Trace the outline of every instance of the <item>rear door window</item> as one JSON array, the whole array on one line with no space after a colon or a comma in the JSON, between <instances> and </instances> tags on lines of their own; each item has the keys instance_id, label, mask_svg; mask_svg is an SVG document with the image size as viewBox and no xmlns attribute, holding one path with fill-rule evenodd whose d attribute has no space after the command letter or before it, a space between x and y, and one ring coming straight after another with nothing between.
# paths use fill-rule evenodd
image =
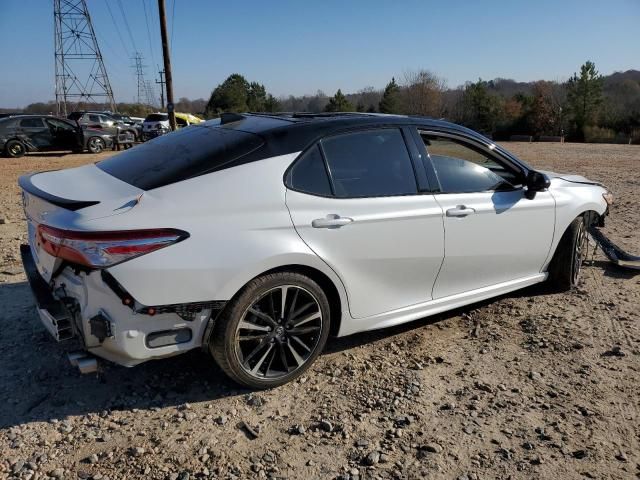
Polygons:
<instances>
[{"instance_id":1,"label":"rear door window","mask_svg":"<svg viewBox=\"0 0 640 480\"><path fill-rule=\"evenodd\" d=\"M27 118L20 120L20 126L24 128L42 128L45 126L42 119L40 118Z\"/></svg>"},{"instance_id":2,"label":"rear door window","mask_svg":"<svg viewBox=\"0 0 640 480\"><path fill-rule=\"evenodd\" d=\"M323 139L321 143L330 173L336 197L369 197L417 194L417 187L413 167L401 130L394 128L382 128L339 135Z\"/></svg>"},{"instance_id":3,"label":"rear door window","mask_svg":"<svg viewBox=\"0 0 640 480\"><path fill-rule=\"evenodd\" d=\"M293 189L299 191L316 195L329 196L332 194L331 188L324 161L320 152L318 144L314 146L306 152L295 162L288 175L288 186Z\"/></svg>"},{"instance_id":4,"label":"rear door window","mask_svg":"<svg viewBox=\"0 0 640 480\"><path fill-rule=\"evenodd\" d=\"M263 144L262 138L257 135L236 130L207 126L193 126L195 127L180 130L169 135L162 136L102 161L96 165L107 173L125 182L144 190L148 190L160 187L214 171L255 150Z\"/></svg>"}]
</instances>

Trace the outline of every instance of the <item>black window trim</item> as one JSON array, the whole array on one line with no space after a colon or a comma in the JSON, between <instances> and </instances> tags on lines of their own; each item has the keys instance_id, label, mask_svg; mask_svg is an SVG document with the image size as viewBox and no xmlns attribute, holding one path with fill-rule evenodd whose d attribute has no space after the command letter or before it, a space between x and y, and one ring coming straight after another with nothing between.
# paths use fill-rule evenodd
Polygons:
<instances>
[{"instance_id":1,"label":"black window trim","mask_svg":"<svg viewBox=\"0 0 640 480\"><path fill-rule=\"evenodd\" d=\"M20 128L47 128L47 126L43 118L41 117L27 117L19 119L19 120L18 124ZM41 124L39 125L41 126L25 126L21 123L27 120L39 120Z\"/></svg>"},{"instance_id":2,"label":"black window trim","mask_svg":"<svg viewBox=\"0 0 640 480\"><path fill-rule=\"evenodd\" d=\"M421 161L420 153L415 150L415 143L410 139L412 125L392 124L383 124L379 125L366 125L335 131L314 140L311 144L301 151L288 167L283 176L283 181L286 188L295 192L322 198L329 198L339 200L398 197L411 196L431 193L425 176L421 176L419 172L425 168ZM385 195L337 197L335 191L333 177L322 145L322 141L328 138L369 131L382 130L392 129L399 130L404 142L407 153L410 159L416 187L416 193ZM294 188L291 184L291 172L296 163L309 151L315 146L318 146L329 179L332 195L328 196L322 194L309 192Z\"/></svg>"},{"instance_id":3,"label":"black window trim","mask_svg":"<svg viewBox=\"0 0 640 480\"><path fill-rule=\"evenodd\" d=\"M524 180L527 177L528 171L525 167L513 161L509 158L501 154L495 147L491 148L490 144L486 144L472 137L463 134L436 130L429 128L425 128L418 126L414 126L414 138L428 161L425 162L427 173L430 181L436 182L437 188L431 192L435 194L445 194L492 193L498 191L515 191L524 190L524 183L519 187L507 190L486 190L475 192L447 192L443 191L436 171L428 151L421 137L421 134L437 136L452 139L473 150L475 150L487 155L498 163L503 165L519 173Z\"/></svg>"}]
</instances>

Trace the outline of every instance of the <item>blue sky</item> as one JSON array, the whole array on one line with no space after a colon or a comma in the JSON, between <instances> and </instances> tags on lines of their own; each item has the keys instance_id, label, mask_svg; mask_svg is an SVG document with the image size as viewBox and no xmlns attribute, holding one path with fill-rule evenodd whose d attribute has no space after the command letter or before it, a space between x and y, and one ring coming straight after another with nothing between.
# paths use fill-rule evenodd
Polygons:
<instances>
[{"instance_id":1,"label":"blue sky","mask_svg":"<svg viewBox=\"0 0 640 480\"><path fill-rule=\"evenodd\" d=\"M406 70L426 68L445 78L452 88L469 80L503 77L524 81L538 79L565 80L588 58L594 61L601 73L640 68L640 0L570 0L502 1L352 0L280 1L166 0L170 32L173 28L172 58L175 97L207 98L214 87L235 71L262 83L275 95L314 93L318 88L332 95L338 88L350 93L369 85L381 89L392 76L401 77ZM46 101L54 98L53 0L0 0L0 107L20 107L35 101ZM132 58L135 46L144 55L148 79L155 79L162 60L156 0L108 0L120 33L116 29L105 0L87 0L117 101L133 101L136 89ZM119 2L126 11L133 38L132 42L122 21ZM152 43L148 38L144 8L145 3L149 14Z\"/></svg>"}]
</instances>

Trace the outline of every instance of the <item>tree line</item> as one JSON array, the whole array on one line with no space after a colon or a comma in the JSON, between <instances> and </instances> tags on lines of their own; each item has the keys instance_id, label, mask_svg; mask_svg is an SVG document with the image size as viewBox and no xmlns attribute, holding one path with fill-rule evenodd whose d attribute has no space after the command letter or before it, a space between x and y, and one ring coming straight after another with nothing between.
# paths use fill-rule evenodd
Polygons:
<instances>
[{"instance_id":1,"label":"tree line","mask_svg":"<svg viewBox=\"0 0 640 480\"><path fill-rule=\"evenodd\" d=\"M213 90L208 100L180 98L174 110L214 118L225 112L375 112L397 114L419 115L445 119L468 127L499 140L525 135L536 139L562 136L571 141L640 143L640 71L632 70L602 76L592 61L587 61L565 82L548 81L522 82L500 78L488 81L480 79L456 88L448 88L445 79L427 70L406 71L399 79L392 78L383 89L366 87L357 92L344 94L340 88L332 97L319 90L314 95L292 96L276 98L266 90L264 85L236 73L232 74ZM118 103L118 111L133 116L144 116L153 110L147 105ZM55 103L33 103L24 109L29 113L50 113L55 110ZM95 109L96 105L85 107Z\"/></svg>"}]
</instances>

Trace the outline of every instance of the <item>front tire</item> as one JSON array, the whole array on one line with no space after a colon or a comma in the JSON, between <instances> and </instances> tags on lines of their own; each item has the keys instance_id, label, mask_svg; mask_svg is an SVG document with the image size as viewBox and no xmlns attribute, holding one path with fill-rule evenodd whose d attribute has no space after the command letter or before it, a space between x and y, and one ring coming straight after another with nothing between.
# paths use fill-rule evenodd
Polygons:
<instances>
[{"instance_id":1,"label":"front tire","mask_svg":"<svg viewBox=\"0 0 640 480\"><path fill-rule=\"evenodd\" d=\"M26 148L24 144L19 140L14 139L8 141L5 146L5 152L8 157L13 158L20 158L26 154Z\"/></svg>"},{"instance_id":2,"label":"front tire","mask_svg":"<svg viewBox=\"0 0 640 480\"><path fill-rule=\"evenodd\" d=\"M317 358L325 346L330 330L330 309L327 296L315 281L304 275L293 272L280 272L261 276L253 280L229 303L216 321L209 343L210 352L217 363L227 375L239 384L252 388L262 389L275 387L291 381L303 374Z\"/></svg>"},{"instance_id":3,"label":"front tire","mask_svg":"<svg viewBox=\"0 0 640 480\"><path fill-rule=\"evenodd\" d=\"M102 152L106 147L106 143L102 138L98 137L90 137L87 142L87 149L90 153L97 154Z\"/></svg>"},{"instance_id":4,"label":"front tire","mask_svg":"<svg viewBox=\"0 0 640 480\"><path fill-rule=\"evenodd\" d=\"M582 215L576 218L568 227L560 241L549 267L549 281L551 286L558 291L568 291L577 286L580 278L581 268L587 253L587 225L586 216Z\"/></svg>"}]
</instances>

